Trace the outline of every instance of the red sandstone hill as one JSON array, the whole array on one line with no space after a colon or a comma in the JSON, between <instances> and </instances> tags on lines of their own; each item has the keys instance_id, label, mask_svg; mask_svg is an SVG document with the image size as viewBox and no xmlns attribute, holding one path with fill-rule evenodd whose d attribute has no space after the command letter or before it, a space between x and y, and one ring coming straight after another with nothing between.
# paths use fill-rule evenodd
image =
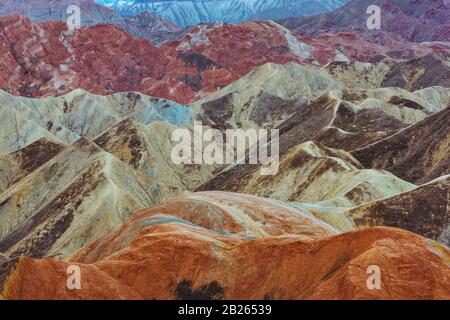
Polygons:
<instances>
[{"instance_id":1,"label":"red sandstone hill","mask_svg":"<svg viewBox=\"0 0 450 320\"><path fill-rule=\"evenodd\" d=\"M112 9L100 4L93 0L60 0L56 1L52 0L2 0L0 4L0 16L5 16L9 14L19 14L25 16L36 22L59 21L65 22L72 15L67 13L68 6L75 5L80 7L81 17L81 26L90 26L100 24L110 24L118 26L138 38L148 39L155 42L160 43L178 36L182 31L181 29L169 21L149 12L141 13L135 16L124 19Z\"/></svg>"},{"instance_id":2,"label":"red sandstone hill","mask_svg":"<svg viewBox=\"0 0 450 320\"><path fill-rule=\"evenodd\" d=\"M223 37L239 44L223 50L216 44L209 41L206 32L209 27L199 26L177 43L158 48L147 41L136 39L122 30L111 25L100 25L79 29L72 35L63 22L34 23L22 16L12 15L0 18L0 53L2 57L0 87L14 94L25 96L36 97L65 93L76 88L83 88L95 93L105 94L114 92L136 90L150 95L170 98L182 102L189 102L207 92L213 91L236 80L257 66L270 62L284 63L291 61L302 61L299 57L291 53L287 46L286 38L273 27L269 27L264 23L250 23L237 27L223 26ZM190 44L197 45L201 44L206 55L190 49ZM240 43L236 40L236 36L240 37Z\"/></svg>"},{"instance_id":3,"label":"red sandstone hill","mask_svg":"<svg viewBox=\"0 0 450 320\"><path fill-rule=\"evenodd\" d=\"M228 216L219 211L205 207L199 217L184 215L185 220L152 210L138 214L119 230L87 247L76 256L72 262L49 259L36 260L26 257L21 258L6 282L3 297L7 299L450 299L450 270L449 266L450 252L445 247L432 241L399 229L379 227L309 240L293 235L274 236L250 238L224 230L218 233L210 223L221 217L237 222L232 215ZM67 268L71 265L78 265L81 271L81 290L67 290ZM369 266L377 265L381 272L381 289L371 289L367 286ZM201 222L204 227L190 223L193 219Z\"/></svg>"},{"instance_id":4,"label":"red sandstone hill","mask_svg":"<svg viewBox=\"0 0 450 320\"><path fill-rule=\"evenodd\" d=\"M167 98L183 103L192 102L231 83L259 66L269 62L279 63L296 62L320 66L329 62L346 60L377 61L383 60L388 61L426 55L435 52L449 52L444 44L420 45L393 41L384 47L350 34L339 34L325 38L296 38L290 31L272 22L248 22L235 25L222 24L195 26L179 40L170 42L158 48L146 40L138 40L119 28L111 25L100 25L82 28L73 33L68 30L66 24L59 22L34 23L18 14L0 18L0 88L16 95L38 97L64 94L76 88L82 88L94 93L103 94L126 91L138 91L149 95ZM395 50L396 55L388 54Z\"/></svg>"}]
</instances>

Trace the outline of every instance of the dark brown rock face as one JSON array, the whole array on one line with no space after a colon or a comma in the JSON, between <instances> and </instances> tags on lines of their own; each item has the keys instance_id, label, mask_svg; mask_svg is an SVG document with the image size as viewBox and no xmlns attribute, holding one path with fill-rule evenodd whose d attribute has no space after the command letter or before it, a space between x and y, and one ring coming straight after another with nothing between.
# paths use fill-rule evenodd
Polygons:
<instances>
[{"instance_id":1,"label":"dark brown rock face","mask_svg":"<svg viewBox=\"0 0 450 320\"><path fill-rule=\"evenodd\" d=\"M450 210L449 206L450 188L450 176L448 175L409 191L389 198L368 203L350 210L344 214L351 218L358 227L375 226L379 225L390 226L405 229L431 239L435 239L448 246L450 243Z\"/></svg>"},{"instance_id":2,"label":"dark brown rock face","mask_svg":"<svg viewBox=\"0 0 450 320\"><path fill-rule=\"evenodd\" d=\"M323 96L315 101L311 104L303 107L291 117L278 127L280 136L280 154L286 153L292 147L303 142L311 140L325 127L330 124L335 113L336 100L332 99L327 96ZM199 190L218 190L235 191L239 189L244 178L259 170L259 165L238 165L232 169L224 172L218 175L206 184L200 187Z\"/></svg>"},{"instance_id":3,"label":"dark brown rock face","mask_svg":"<svg viewBox=\"0 0 450 320\"><path fill-rule=\"evenodd\" d=\"M60 152L63 148L63 145L50 141L44 138L37 141L31 144L26 147L8 155L0 156L0 192L2 192L9 187L47 162Z\"/></svg>"},{"instance_id":4,"label":"dark brown rock face","mask_svg":"<svg viewBox=\"0 0 450 320\"><path fill-rule=\"evenodd\" d=\"M445 109L426 118L420 122L404 129L393 135L368 146L351 152L366 168L374 168L387 170L405 180L419 184L428 182L440 176L445 175L450 173L450 106Z\"/></svg>"},{"instance_id":5,"label":"dark brown rock face","mask_svg":"<svg viewBox=\"0 0 450 320\"><path fill-rule=\"evenodd\" d=\"M0 264L2 264L10 260L9 259L9 258L5 255L0 253Z\"/></svg>"},{"instance_id":6,"label":"dark brown rock face","mask_svg":"<svg viewBox=\"0 0 450 320\"><path fill-rule=\"evenodd\" d=\"M352 107L345 101L340 101L326 94L305 106L297 107L297 111L277 128L280 135L280 154L282 158L292 147L308 141L314 141L328 147L349 151L363 147L394 134L398 130L407 126L405 123L379 109L356 109ZM238 166L223 172L201 187L199 190L224 190L237 192L242 186L242 180L259 170L259 166L253 165ZM343 98L352 98L344 95Z\"/></svg>"},{"instance_id":7,"label":"dark brown rock face","mask_svg":"<svg viewBox=\"0 0 450 320\"><path fill-rule=\"evenodd\" d=\"M436 86L450 87L450 60L448 56L428 55L428 56L397 63L388 71L382 83L382 87L401 87L411 91L417 90L435 85Z\"/></svg>"}]
</instances>

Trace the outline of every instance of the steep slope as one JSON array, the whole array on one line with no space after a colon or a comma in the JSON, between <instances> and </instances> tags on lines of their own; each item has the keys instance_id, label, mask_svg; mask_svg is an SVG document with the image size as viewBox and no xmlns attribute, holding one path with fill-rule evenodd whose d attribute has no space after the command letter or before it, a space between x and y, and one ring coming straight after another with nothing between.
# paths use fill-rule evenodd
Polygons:
<instances>
[{"instance_id":1,"label":"steep slope","mask_svg":"<svg viewBox=\"0 0 450 320\"><path fill-rule=\"evenodd\" d=\"M354 0L341 7L331 12L312 17L288 19L280 22L285 26L301 34L309 36L314 36L324 33L335 33L341 31L356 31L362 33L367 36L373 36L376 41L383 43L386 38L393 37L415 42L436 41L450 41L450 26L448 18L448 13L450 9L450 4L443 0L380 0L376 1L368 0ZM366 12L370 5L380 5L382 25L380 30L369 30L365 24L369 16Z\"/></svg>"},{"instance_id":2,"label":"steep slope","mask_svg":"<svg viewBox=\"0 0 450 320\"><path fill-rule=\"evenodd\" d=\"M366 168L376 168L388 170L397 176L405 180L420 184L430 181L440 176L445 175L450 173L450 160L448 155L450 154L450 106L443 110L432 115L419 122L404 129L391 136L360 149L353 151L352 155L358 159Z\"/></svg>"},{"instance_id":3,"label":"steep slope","mask_svg":"<svg viewBox=\"0 0 450 320\"><path fill-rule=\"evenodd\" d=\"M235 82L197 102L190 106L203 115L203 119L217 127L232 127L238 125L243 127L254 126L269 126L274 127L294 113L300 108L328 91L341 88L340 84L333 80L324 72L294 63L289 63L284 65L266 64L256 69Z\"/></svg>"},{"instance_id":4,"label":"steep slope","mask_svg":"<svg viewBox=\"0 0 450 320\"><path fill-rule=\"evenodd\" d=\"M401 228L440 242L448 246L450 242L450 176L446 175L410 191L388 198L367 203L345 212L345 216L350 219L355 227L362 227L382 225Z\"/></svg>"},{"instance_id":5,"label":"steep slope","mask_svg":"<svg viewBox=\"0 0 450 320\"><path fill-rule=\"evenodd\" d=\"M347 90L331 91L310 103L301 107L290 117L279 125L280 166L277 176L261 176L260 171L261 165L235 165L228 168L200 187L199 190L218 190L247 193L289 201L316 202L329 206L350 206L381 198L408 190L413 186L387 172L361 170L364 166L343 151L331 150L327 147L355 152L358 159L371 159L371 154L365 150L378 145L379 153L390 160L393 147L384 143L399 134L410 142L414 143L408 130L423 123L435 123L436 136L445 139L445 129L441 128L449 98L449 89L434 87L412 93L398 88L390 88L352 92ZM441 170L439 164L447 159L446 153L436 151L437 170ZM418 143L425 148L429 147L420 134L414 136ZM404 151L399 151L399 156L408 156ZM389 170L386 166L375 166L377 168ZM367 162L365 168L372 168ZM400 175L404 180L411 181ZM442 121L433 121L437 118Z\"/></svg>"},{"instance_id":6,"label":"steep slope","mask_svg":"<svg viewBox=\"0 0 450 320\"><path fill-rule=\"evenodd\" d=\"M54 119L49 119L41 116L35 109L31 108L29 103L23 103L20 98L10 95L5 92L0 90L0 113L2 121L0 129L0 154L4 154L18 150L27 145L42 138L62 144L71 144L79 138L77 134L62 126ZM37 111L41 111L39 108Z\"/></svg>"},{"instance_id":7,"label":"steep slope","mask_svg":"<svg viewBox=\"0 0 450 320\"><path fill-rule=\"evenodd\" d=\"M252 194L287 201L313 203L331 207L350 207L412 189L414 185L406 182L385 171L363 170L360 164L346 152L327 148L310 142L306 142L290 148L281 154L278 175L266 176L261 175L258 167L246 165L238 166L233 169L225 171L203 186L200 190L218 190Z\"/></svg>"},{"instance_id":8,"label":"steep slope","mask_svg":"<svg viewBox=\"0 0 450 320\"><path fill-rule=\"evenodd\" d=\"M44 138L36 141L24 148L10 154L0 156L0 194L14 184L47 162L60 152L61 152L64 146Z\"/></svg>"},{"instance_id":9,"label":"steep slope","mask_svg":"<svg viewBox=\"0 0 450 320\"><path fill-rule=\"evenodd\" d=\"M114 23L120 20L120 17L111 9L92 0L60 0L56 1L48 0L3 0L0 6L0 15L5 16L11 14L18 14L26 16L32 20L38 22L55 21L59 20L65 22L72 13L73 12L67 13L69 5L76 5L80 7L80 11L81 25L85 26L106 23Z\"/></svg>"},{"instance_id":10,"label":"steep slope","mask_svg":"<svg viewBox=\"0 0 450 320\"><path fill-rule=\"evenodd\" d=\"M340 81L349 88L372 89L383 87L400 87L412 91L434 86L450 87L449 79L450 77L450 61L448 55L431 54L419 58L387 63L378 63L372 64L357 62L337 62L331 63L324 68L332 77Z\"/></svg>"},{"instance_id":11,"label":"steep slope","mask_svg":"<svg viewBox=\"0 0 450 320\"><path fill-rule=\"evenodd\" d=\"M182 128L193 130L188 127L182 127L166 122L154 122L145 126L131 119L127 118L112 126L93 140L98 145L104 150L115 155L122 161L158 183L165 184L180 190L193 190L201 184L212 178L214 172L219 166L208 165L182 164L178 165L174 164L171 158L172 151L176 143L171 140L172 133L177 129ZM203 150L198 150L192 145L192 152L203 152Z\"/></svg>"},{"instance_id":12,"label":"steep slope","mask_svg":"<svg viewBox=\"0 0 450 320\"><path fill-rule=\"evenodd\" d=\"M261 66L235 82L190 105L195 110L201 115L204 122L218 128L237 127L272 127L277 126L302 108L315 100L322 95L329 92L330 98L346 102L341 105L341 109L347 109L345 119L340 119L348 124L334 124L339 128L352 133L371 133L382 137L384 131L399 129L422 120L433 112L439 111L446 107L450 100L450 89L442 87L431 87L415 92L410 92L400 88L377 88L380 84L380 73L367 71L364 64L355 64L348 67L344 66L328 66L320 70L294 63L288 63L283 65L269 64ZM356 84L365 81L373 76L374 81L373 85L362 88ZM348 150L347 145L336 142L331 146ZM384 121L373 121L377 116ZM358 139L353 138L353 143L358 143ZM385 67L389 67L384 64L379 64ZM356 115L350 116L351 112Z\"/></svg>"},{"instance_id":13,"label":"steep slope","mask_svg":"<svg viewBox=\"0 0 450 320\"><path fill-rule=\"evenodd\" d=\"M215 27L210 30L206 30L206 26L199 26L182 40L159 49L144 41L137 40L121 30L109 25L104 25L80 29L72 35L64 23L35 24L23 17L15 15L0 18L0 29L4 35L0 44L0 52L3 57L2 74L0 86L11 93L27 96L41 96L65 93L76 88L83 88L100 94L134 90L186 102L230 83L259 65L269 62L280 62L299 61L300 58L289 52L276 49L287 44L287 39L274 28L267 28L267 23L255 23L238 26ZM216 33L216 38L224 39L227 33L240 33L242 38L242 49L224 46L227 50L216 48L206 56L201 53L216 46L212 43L199 41L205 31ZM189 39L197 39L197 45L206 45L200 53L195 53L188 44ZM243 49L249 50L243 55ZM215 56L218 52L222 56ZM103 34L109 35L106 39Z\"/></svg>"},{"instance_id":14,"label":"steep slope","mask_svg":"<svg viewBox=\"0 0 450 320\"><path fill-rule=\"evenodd\" d=\"M427 56L398 63L387 72L381 85L384 87L389 86L396 86L404 88L408 90L418 90L433 85L446 87L450 87L450 56L429 55Z\"/></svg>"},{"instance_id":15,"label":"steep slope","mask_svg":"<svg viewBox=\"0 0 450 320\"><path fill-rule=\"evenodd\" d=\"M155 44L160 44L177 38L183 34L183 30L171 22L149 12L145 12L131 17L126 18L120 21L120 23L115 24L119 26L135 37L144 39L148 39Z\"/></svg>"},{"instance_id":16,"label":"steep slope","mask_svg":"<svg viewBox=\"0 0 450 320\"><path fill-rule=\"evenodd\" d=\"M4 0L0 5L0 16L12 14L19 14L27 17L33 21L38 22L58 21L67 22L74 12L68 9L71 5L77 5L80 9L80 22L81 26L93 26L99 24L110 24L118 26L138 38L148 39L154 43L160 43L171 39L177 36L181 33L181 29L169 21L150 13L144 13L124 19L118 15L115 11L92 0L60 0L56 1L48 0L20 0L16 1L10 0Z\"/></svg>"},{"instance_id":17,"label":"steep slope","mask_svg":"<svg viewBox=\"0 0 450 320\"><path fill-rule=\"evenodd\" d=\"M136 39L117 27L110 25L99 25L79 29L74 32L67 29L67 25L61 22L35 23L21 16L13 15L0 18L0 55L3 62L0 66L0 88L13 94L30 97L38 97L60 95L79 88L103 95L118 92L135 91L184 103L193 102L235 81L261 65L271 62L281 64L294 62L318 66L335 61L357 60L361 57L367 60L384 52L381 47L362 46L360 41L336 41L336 48L327 44L323 54L324 41L314 44L298 38L287 29L271 21L241 23L237 25L219 24L194 26L181 38L157 47L146 41ZM434 45L415 45L408 57L419 57L437 52L446 53L450 50ZM362 47L363 52L357 55L353 54L354 50L347 47L354 48ZM395 62L405 57L388 59ZM352 53L349 57L345 56L344 51ZM342 52L338 50L340 46L344 48Z\"/></svg>"},{"instance_id":18,"label":"steep slope","mask_svg":"<svg viewBox=\"0 0 450 320\"><path fill-rule=\"evenodd\" d=\"M0 288L3 288L6 280L8 276L14 268L18 261L18 259L11 259L7 256L3 254L0 254Z\"/></svg>"},{"instance_id":19,"label":"steep slope","mask_svg":"<svg viewBox=\"0 0 450 320\"><path fill-rule=\"evenodd\" d=\"M51 160L43 159L40 166L24 177L13 184L0 195L0 251L14 258L24 255L36 257L51 256L62 258L69 256L85 245L118 227L126 220L129 215L138 209L153 205L176 194L176 190L150 180L124 164L115 157L103 151L97 146L83 138L59 152ZM20 153L28 154L36 148L32 144Z\"/></svg>"},{"instance_id":20,"label":"steep slope","mask_svg":"<svg viewBox=\"0 0 450 320\"><path fill-rule=\"evenodd\" d=\"M389 228L376 228L308 241L295 236L270 237L252 240L236 235L223 235L173 217L161 215L147 218L147 223L142 225L141 220L132 220L112 236L104 239L79 254L76 262L66 262L50 259L36 260L23 257L7 280L3 296L8 299L332 299L449 299L450 270L448 266L450 255L448 249L436 243L408 232ZM82 290L69 290L65 288L67 269L71 265L80 266ZM381 289L372 291L368 287L368 267L375 265L381 269ZM95 251L97 246L111 248L114 254L89 263L84 263L84 257Z\"/></svg>"},{"instance_id":21,"label":"steep slope","mask_svg":"<svg viewBox=\"0 0 450 320\"><path fill-rule=\"evenodd\" d=\"M287 203L248 195L223 192L199 192L173 199L156 207L139 211L119 230L92 244L79 252L72 259L89 263L102 260L127 247L140 230L156 224L184 223L192 227L203 228L224 236L252 239L290 234L305 240L317 239L338 232L334 228L310 215L299 210Z\"/></svg>"},{"instance_id":22,"label":"steep slope","mask_svg":"<svg viewBox=\"0 0 450 320\"><path fill-rule=\"evenodd\" d=\"M186 125L192 123L196 115L190 108L165 99L159 99L132 92L114 94L106 96L91 94L81 89L77 89L63 96L35 99L13 96L0 90L0 113L5 122L0 129L0 154L15 151L43 137L63 143L70 144L82 136L92 139L112 125L127 117L131 117L140 123L146 125L156 121L167 121L175 124Z\"/></svg>"},{"instance_id":23,"label":"steep slope","mask_svg":"<svg viewBox=\"0 0 450 320\"><path fill-rule=\"evenodd\" d=\"M236 23L245 20L253 19L264 20L270 20L296 16L305 16L329 11L338 7L346 2L346 0L318 0L310 1L300 0L295 2L287 0L249 0L245 1L239 0L178 0L164 1L142 0L136 1L132 0L124 1L98 0L102 3L112 8L123 16L133 15L139 12L152 12L174 22L180 26L191 26L199 23L216 22L221 22Z\"/></svg>"},{"instance_id":24,"label":"steep slope","mask_svg":"<svg viewBox=\"0 0 450 320\"><path fill-rule=\"evenodd\" d=\"M420 57L434 53L439 54L448 54L450 51L450 44L447 42L424 42L419 44L410 42L404 40L387 38L381 43L371 38L365 37L353 31L351 32L339 32L331 34L329 33L321 34L314 37L302 36L297 36L298 40L310 46L311 56L315 58L321 65L336 61L341 62L355 61L375 63L380 62L391 62Z\"/></svg>"}]
</instances>

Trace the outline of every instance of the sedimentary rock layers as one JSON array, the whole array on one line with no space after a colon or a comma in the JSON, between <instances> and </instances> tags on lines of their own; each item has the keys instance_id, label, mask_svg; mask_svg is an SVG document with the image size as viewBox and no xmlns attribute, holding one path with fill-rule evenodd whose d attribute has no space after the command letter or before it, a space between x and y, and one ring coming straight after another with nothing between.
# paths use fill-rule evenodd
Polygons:
<instances>
[{"instance_id":1,"label":"sedimentary rock layers","mask_svg":"<svg viewBox=\"0 0 450 320\"><path fill-rule=\"evenodd\" d=\"M1 69L0 88L14 94L31 97L39 97L64 94L78 88L82 88L94 93L104 94L125 91L138 91L146 94L170 99L183 103L195 101L237 80L257 67L270 62L281 64L295 62L318 66L337 61L349 61L358 60L368 62L374 57L384 54L383 46L374 47L355 35L338 35L335 44L330 45L328 41L309 39L303 40L287 29L273 22L244 22L237 25L220 24L195 26L180 38L157 47L147 41L136 39L118 27L111 25L98 25L71 31L64 22L35 23L22 16L12 15L0 18L0 31L3 36L0 42L0 55L5 62ZM406 44L412 51L407 58L421 57L426 55L449 53L450 49L438 44L434 45ZM381 60L401 62L405 57L389 57L385 55ZM392 50L406 47L403 43L392 44ZM448 64L443 63L441 73L448 73ZM345 48L353 48L360 51L357 55ZM393 69L402 67L394 65Z\"/></svg>"},{"instance_id":2,"label":"sedimentary rock layers","mask_svg":"<svg viewBox=\"0 0 450 320\"><path fill-rule=\"evenodd\" d=\"M37 23L16 14L0 18L0 258L0 297L7 299L450 299L450 211L449 207L450 141L449 42L445 42L447 5L440 1L382 1L386 30L367 32L359 29L368 1L354 0L345 8L317 18L283 22L289 29L273 21L247 21L233 25L224 23L200 24L183 31L151 14L125 19L103 13L104 7L92 6L85 17L94 25L70 31L64 21ZM148 38L151 28L172 39L158 46L148 41L136 38L125 31ZM80 270L79 290L69 290L67 270ZM32 1L37 10L27 13L39 21L55 16ZM278 169L263 173L268 152ZM377 290L371 288L370 272L378 273ZM425 31L415 29L431 22ZM267 130L275 135L262 139ZM110 19L111 24L95 24ZM363 8L362 16L353 16Z\"/></svg>"},{"instance_id":3,"label":"sedimentary rock layers","mask_svg":"<svg viewBox=\"0 0 450 320\"><path fill-rule=\"evenodd\" d=\"M179 299L416 299L448 299L450 295L448 284L450 280L449 251L443 246L410 233L396 229L378 228L339 235L306 242L295 236L270 237L251 240L235 235L223 235L165 216L155 216L148 220L147 227L135 228L136 221L131 221L120 230L112 240L111 246L120 241L124 243L121 250L100 260L87 263L82 262L101 242L91 246L79 254L77 261L65 262L51 259L37 260L22 257L14 271L8 278L3 295L8 299ZM66 269L71 265L77 265L81 271L81 290L66 290ZM370 290L367 286L367 268L371 265L379 265L383 281L381 290Z\"/></svg>"}]
</instances>

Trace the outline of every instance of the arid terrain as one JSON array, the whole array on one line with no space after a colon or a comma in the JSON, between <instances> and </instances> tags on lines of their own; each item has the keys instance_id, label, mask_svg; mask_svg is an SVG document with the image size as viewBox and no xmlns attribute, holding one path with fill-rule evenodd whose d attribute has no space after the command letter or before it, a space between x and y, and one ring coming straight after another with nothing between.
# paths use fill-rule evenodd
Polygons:
<instances>
[{"instance_id":1,"label":"arid terrain","mask_svg":"<svg viewBox=\"0 0 450 320\"><path fill-rule=\"evenodd\" d=\"M450 300L450 18L450 4L443 1L409 0L377 1L383 16L381 30L366 30L367 9L372 1L354 0L321 15L274 20L247 20L232 24L213 20L183 28L150 12L128 17L93 1L80 1L82 26L72 31L63 17L66 0L48 12L49 1L0 1L0 299L266 299L413 299ZM221 136L231 131L272 130L278 132L277 173L262 175L263 163L248 164L240 158L230 163L177 163L173 161L174 132L189 132L195 138L186 147L195 157L210 152L209 146L196 144L195 123L201 123L203 132L215 132ZM79 289L68 286L69 269L79 270ZM369 285L372 267L379 270L377 288Z\"/></svg>"}]
</instances>

